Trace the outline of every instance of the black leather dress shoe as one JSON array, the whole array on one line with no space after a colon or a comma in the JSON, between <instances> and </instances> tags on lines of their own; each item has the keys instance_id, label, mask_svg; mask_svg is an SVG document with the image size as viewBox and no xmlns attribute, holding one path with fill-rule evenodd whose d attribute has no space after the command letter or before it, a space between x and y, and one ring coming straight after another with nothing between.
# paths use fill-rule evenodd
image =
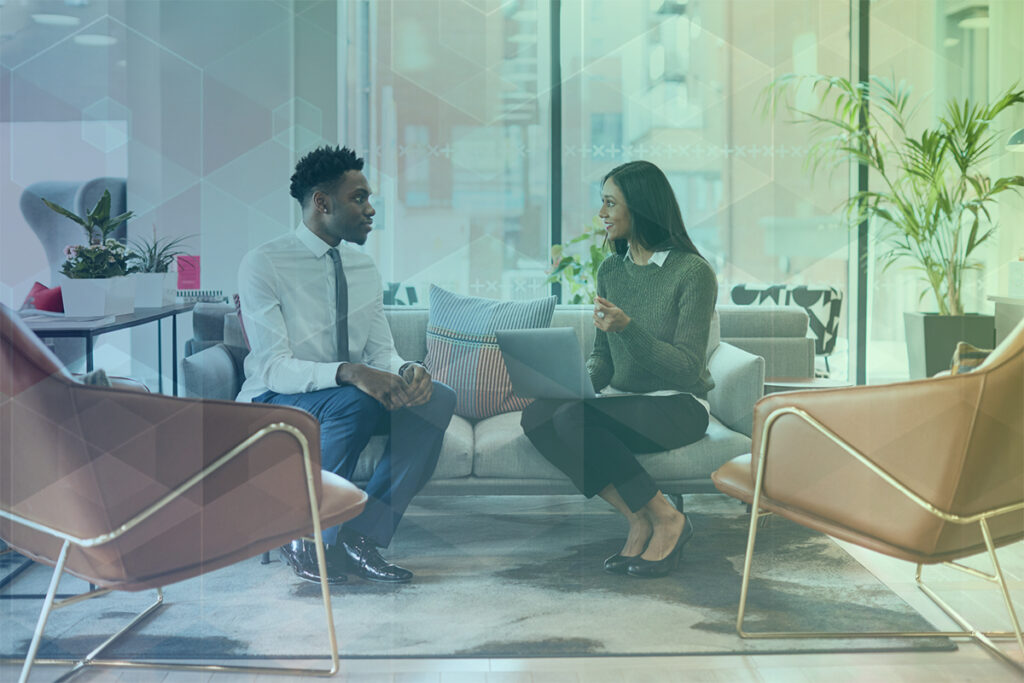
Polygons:
<instances>
[{"instance_id":1,"label":"black leather dress shoe","mask_svg":"<svg viewBox=\"0 0 1024 683\"><path fill-rule=\"evenodd\" d=\"M640 578L654 578L666 576L678 566L684 545L693 537L694 533L689 514L687 515L680 536L671 552L661 560L653 561L645 560L641 557L636 558L628 565L627 575Z\"/></svg>"},{"instance_id":2,"label":"black leather dress shoe","mask_svg":"<svg viewBox=\"0 0 1024 683\"><path fill-rule=\"evenodd\" d=\"M316 583L320 583L320 577L316 555L316 548L313 542L300 539L280 547L281 556L299 578ZM344 558L339 557L338 549L325 545L325 559L327 570L327 583L332 584L339 584L347 581L347 577L344 571L345 566Z\"/></svg>"},{"instance_id":3,"label":"black leather dress shoe","mask_svg":"<svg viewBox=\"0 0 1024 683\"><path fill-rule=\"evenodd\" d=\"M349 534L338 540L339 544L349 559L349 569L366 580L391 583L404 583L410 581L413 576L412 572L386 561L379 553L374 543L361 535Z\"/></svg>"},{"instance_id":4,"label":"black leather dress shoe","mask_svg":"<svg viewBox=\"0 0 1024 683\"><path fill-rule=\"evenodd\" d=\"M607 558L604 562L603 567L606 572L617 574L626 574L631 563L638 559L639 556L625 556L620 554L616 554Z\"/></svg>"}]
</instances>

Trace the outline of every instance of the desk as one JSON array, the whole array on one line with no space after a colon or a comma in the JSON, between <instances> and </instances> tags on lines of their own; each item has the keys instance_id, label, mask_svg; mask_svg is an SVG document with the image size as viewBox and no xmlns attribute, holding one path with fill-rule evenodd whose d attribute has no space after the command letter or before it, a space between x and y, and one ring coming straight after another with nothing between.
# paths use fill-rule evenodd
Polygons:
<instances>
[{"instance_id":1,"label":"desk","mask_svg":"<svg viewBox=\"0 0 1024 683\"><path fill-rule=\"evenodd\" d=\"M63 320L58 318L46 319L36 318L25 320L26 325L40 338L81 338L85 340L86 348L86 371L93 371L93 354L95 338L103 334L133 327L156 321L158 326L158 341L157 345L158 365L158 391L163 394L162 357L162 319L170 317L172 326L172 395L176 396L178 387L177 334L176 318L178 314L192 311L195 303L180 303L157 308L138 308L134 312L118 316L112 320L77 321Z\"/></svg>"}]
</instances>

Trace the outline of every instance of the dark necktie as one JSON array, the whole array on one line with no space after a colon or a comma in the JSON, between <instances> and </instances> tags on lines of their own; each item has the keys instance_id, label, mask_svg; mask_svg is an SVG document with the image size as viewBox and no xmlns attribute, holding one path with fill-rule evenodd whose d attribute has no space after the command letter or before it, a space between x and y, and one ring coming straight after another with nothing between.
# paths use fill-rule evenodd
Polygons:
<instances>
[{"instance_id":1,"label":"dark necktie","mask_svg":"<svg viewBox=\"0 0 1024 683\"><path fill-rule=\"evenodd\" d=\"M348 331L347 322L348 308L347 281L344 273L339 254L337 248L332 248L327 251L334 265L336 288L336 326L338 361L349 361Z\"/></svg>"}]
</instances>

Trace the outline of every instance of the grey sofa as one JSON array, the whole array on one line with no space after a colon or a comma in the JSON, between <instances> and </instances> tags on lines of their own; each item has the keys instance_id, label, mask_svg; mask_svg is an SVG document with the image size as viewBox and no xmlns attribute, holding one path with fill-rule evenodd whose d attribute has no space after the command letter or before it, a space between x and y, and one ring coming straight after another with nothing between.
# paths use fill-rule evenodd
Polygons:
<instances>
[{"instance_id":1,"label":"grey sofa","mask_svg":"<svg viewBox=\"0 0 1024 683\"><path fill-rule=\"evenodd\" d=\"M783 343L773 350L765 340L772 331L783 330L806 336L807 314L798 309L757 309L723 306L714 319L708 349L710 370L716 384L708 398L713 416L705 438L681 449L641 456L641 460L667 495L715 491L709 475L732 457L749 452L753 405L763 394L765 359L730 344L731 339L761 339L767 352L779 354L778 364L802 361L784 357L803 345ZM520 412L471 421L455 415L446 435L438 467L424 494L538 494L569 493L573 490L567 479L535 450L519 426ZM224 304L198 304L193 314L193 338L188 341L181 368L185 393L191 397L233 400L243 379L242 362L246 352L234 308ZM397 306L385 309L399 355L407 359L424 359L429 309ZM551 326L575 328L585 355L591 350L594 334L590 306L557 306ZM365 481L383 449L384 437L373 437L353 477L358 482ZM720 337L720 330L728 330L732 337Z\"/></svg>"}]
</instances>

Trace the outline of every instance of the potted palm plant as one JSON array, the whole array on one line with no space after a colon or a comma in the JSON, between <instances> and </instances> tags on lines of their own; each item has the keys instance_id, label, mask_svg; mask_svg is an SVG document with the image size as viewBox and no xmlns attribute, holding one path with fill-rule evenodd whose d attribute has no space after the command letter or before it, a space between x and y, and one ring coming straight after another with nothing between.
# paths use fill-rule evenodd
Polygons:
<instances>
[{"instance_id":1,"label":"potted palm plant","mask_svg":"<svg viewBox=\"0 0 1024 683\"><path fill-rule=\"evenodd\" d=\"M973 103L967 99L949 101L933 126L913 132L911 121L916 109L910 106L911 90L907 85L875 77L866 82L853 82L843 77L789 74L776 79L765 92L768 109L773 112L778 102L798 87L815 95L816 108L809 110L787 107L800 115L796 123L810 125L812 132L807 165L812 174L827 162L851 162L867 166L872 175L869 189L851 194L843 205L845 220L851 227L871 219L881 237L883 269L898 264L919 271L923 285L919 301L930 295L938 311L925 313L905 312L911 377L928 377L947 367L957 341L961 340L991 348L994 338L993 317L965 313L963 303L964 275L981 267L975 252L993 236L997 226L991 210L999 194L1024 187L1024 176L991 178L983 169L999 139L991 124L1000 112L1024 103L1024 90L1010 88L989 103Z\"/></svg>"},{"instance_id":2,"label":"potted palm plant","mask_svg":"<svg viewBox=\"0 0 1024 683\"><path fill-rule=\"evenodd\" d=\"M135 281L135 306L140 308L147 307L160 307L174 303L176 292L176 273L171 272L171 267L175 262L177 256L186 253L181 247L191 236L164 239L156 236L155 224L153 230L153 237L151 241L144 238L129 241L129 274Z\"/></svg>"},{"instance_id":3,"label":"potted palm plant","mask_svg":"<svg viewBox=\"0 0 1024 683\"><path fill-rule=\"evenodd\" d=\"M128 268L126 247L109 235L134 214L130 211L115 217L110 217L111 197L108 189L87 214L80 216L44 198L42 200L50 209L81 225L87 234L86 244L66 246L64 252L66 259L62 265L59 277L65 315L72 316L102 316L129 313L134 310L134 283L126 276Z\"/></svg>"}]
</instances>

